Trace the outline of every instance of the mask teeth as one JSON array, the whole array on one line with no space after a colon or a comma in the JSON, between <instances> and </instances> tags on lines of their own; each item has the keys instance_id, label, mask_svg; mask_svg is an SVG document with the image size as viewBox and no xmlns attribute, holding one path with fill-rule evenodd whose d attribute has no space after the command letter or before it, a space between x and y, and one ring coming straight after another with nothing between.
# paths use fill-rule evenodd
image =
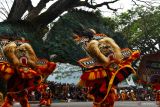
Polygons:
<instances>
[{"instance_id":1,"label":"mask teeth","mask_svg":"<svg viewBox=\"0 0 160 107\"><path fill-rule=\"evenodd\" d=\"M47 63L43 61L38 61L37 64L44 65Z\"/></svg>"},{"instance_id":2,"label":"mask teeth","mask_svg":"<svg viewBox=\"0 0 160 107\"><path fill-rule=\"evenodd\" d=\"M129 57L131 54L131 52L126 50L127 51L122 51L122 55L125 57Z\"/></svg>"},{"instance_id":3,"label":"mask teeth","mask_svg":"<svg viewBox=\"0 0 160 107\"><path fill-rule=\"evenodd\" d=\"M3 58L1 59L6 61L7 59L5 57L1 57Z\"/></svg>"},{"instance_id":4,"label":"mask teeth","mask_svg":"<svg viewBox=\"0 0 160 107\"><path fill-rule=\"evenodd\" d=\"M89 40L86 38L82 38L81 40L76 43L78 44L83 43Z\"/></svg>"},{"instance_id":5,"label":"mask teeth","mask_svg":"<svg viewBox=\"0 0 160 107\"><path fill-rule=\"evenodd\" d=\"M89 65L94 63L94 61L90 60L92 61L88 61L84 62L85 65Z\"/></svg>"}]
</instances>

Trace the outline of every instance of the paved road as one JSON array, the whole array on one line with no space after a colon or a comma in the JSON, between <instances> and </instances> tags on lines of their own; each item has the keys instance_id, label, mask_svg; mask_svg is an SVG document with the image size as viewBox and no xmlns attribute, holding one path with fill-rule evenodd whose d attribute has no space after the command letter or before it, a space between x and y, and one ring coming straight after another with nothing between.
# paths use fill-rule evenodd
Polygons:
<instances>
[{"instance_id":1,"label":"paved road","mask_svg":"<svg viewBox=\"0 0 160 107\"><path fill-rule=\"evenodd\" d=\"M127 101L121 102L123 101L119 101L115 103L115 107L158 107L155 102L156 101L134 101L136 102ZM70 102L68 103L52 103L51 107L92 107L92 102ZM15 103L13 107L22 107L18 104L20 103ZM31 107L38 107L38 104L31 104Z\"/></svg>"}]
</instances>

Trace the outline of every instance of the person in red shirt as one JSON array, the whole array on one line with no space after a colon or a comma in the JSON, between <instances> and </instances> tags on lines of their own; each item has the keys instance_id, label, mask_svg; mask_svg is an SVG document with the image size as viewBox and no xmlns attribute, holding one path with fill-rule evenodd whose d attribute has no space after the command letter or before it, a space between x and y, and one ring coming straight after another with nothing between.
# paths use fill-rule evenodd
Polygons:
<instances>
[{"instance_id":1,"label":"person in red shirt","mask_svg":"<svg viewBox=\"0 0 160 107\"><path fill-rule=\"evenodd\" d=\"M39 101L40 106L45 105L46 106L50 106L51 104L51 91L48 85L44 83L42 83L38 88L37 90L41 93L41 97L40 102Z\"/></svg>"},{"instance_id":2,"label":"person in red shirt","mask_svg":"<svg viewBox=\"0 0 160 107\"><path fill-rule=\"evenodd\" d=\"M159 105L160 107L160 79L158 80L156 80L158 81L153 84L152 85L152 89L156 91L156 101L157 105Z\"/></svg>"}]
</instances>

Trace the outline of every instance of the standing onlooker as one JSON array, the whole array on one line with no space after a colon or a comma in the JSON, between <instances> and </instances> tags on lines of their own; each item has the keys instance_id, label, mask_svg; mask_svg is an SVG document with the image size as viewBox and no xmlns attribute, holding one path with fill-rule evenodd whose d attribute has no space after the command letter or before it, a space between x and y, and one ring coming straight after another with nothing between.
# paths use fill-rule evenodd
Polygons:
<instances>
[{"instance_id":1,"label":"standing onlooker","mask_svg":"<svg viewBox=\"0 0 160 107\"><path fill-rule=\"evenodd\" d=\"M3 95L0 91L0 107L3 102Z\"/></svg>"},{"instance_id":2,"label":"standing onlooker","mask_svg":"<svg viewBox=\"0 0 160 107\"><path fill-rule=\"evenodd\" d=\"M159 104L159 107L160 107L160 91L159 89L156 93L156 102L158 106Z\"/></svg>"},{"instance_id":3,"label":"standing onlooker","mask_svg":"<svg viewBox=\"0 0 160 107\"><path fill-rule=\"evenodd\" d=\"M126 90L122 90L121 95L121 100L124 101L127 99L127 95L125 91Z\"/></svg>"}]
</instances>

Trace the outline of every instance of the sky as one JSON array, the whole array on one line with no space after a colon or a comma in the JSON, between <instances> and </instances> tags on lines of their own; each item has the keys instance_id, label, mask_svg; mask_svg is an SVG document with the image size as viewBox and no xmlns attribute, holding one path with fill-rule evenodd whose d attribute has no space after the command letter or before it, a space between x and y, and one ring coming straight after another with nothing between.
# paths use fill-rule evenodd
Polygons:
<instances>
[{"instance_id":1,"label":"sky","mask_svg":"<svg viewBox=\"0 0 160 107\"><path fill-rule=\"evenodd\" d=\"M130 10L133 5L134 4L130 1L132 0L121 0L112 4L110 4L110 7L114 9L118 9L117 13L119 13L127 11L129 8ZM108 7L104 6L98 9L102 10L101 11L103 16L113 16L116 14L111 10L107 9L107 8ZM100 3L104 1L105 0L96 0L98 4L99 3Z\"/></svg>"},{"instance_id":2,"label":"sky","mask_svg":"<svg viewBox=\"0 0 160 107\"><path fill-rule=\"evenodd\" d=\"M134 2L133 2L133 0L120 0L112 4L110 4L110 7L113 8L118 9L116 13L117 14L121 14L119 13L125 12L130 9L131 9L136 6ZM155 6L160 5L160 0L135 0L134 1L136 1L137 4L146 5L146 7L148 3L150 6L151 4ZM106 8L106 6L104 6L99 9L102 11L102 15L107 17L108 16L115 16L115 12L113 12L113 11ZM105 0L96 0L97 3L100 3L104 1ZM142 1L147 1L147 4L145 3ZM143 2L139 2L140 1L141 1Z\"/></svg>"}]
</instances>

